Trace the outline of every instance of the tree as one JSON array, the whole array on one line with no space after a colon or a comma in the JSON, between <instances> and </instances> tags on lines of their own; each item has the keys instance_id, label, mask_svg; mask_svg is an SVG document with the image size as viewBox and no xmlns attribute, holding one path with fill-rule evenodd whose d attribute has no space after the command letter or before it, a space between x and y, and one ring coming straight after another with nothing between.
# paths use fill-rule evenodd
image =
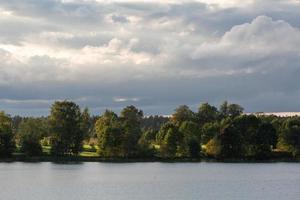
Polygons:
<instances>
[{"instance_id":1,"label":"tree","mask_svg":"<svg viewBox=\"0 0 300 200\"><path fill-rule=\"evenodd\" d=\"M83 132L84 136L84 139L89 139L91 135L92 127L91 129L92 125L92 120L90 116L89 109L87 108L85 108L82 113L81 118L82 118L81 123L81 128Z\"/></svg>"},{"instance_id":2,"label":"tree","mask_svg":"<svg viewBox=\"0 0 300 200\"><path fill-rule=\"evenodd\" d=\"M16 134L17 134L19 127L19 126L23 119L23 117L16 115L18 116L14 116L10 119L12 120L12 126L14 136Z\"/></svg>"},{"instance_id":3,"label":"tree","mask_svg":"<svg viewBox=\"0 0 300 200\"><path fill-rule=\"evenodd\" d=\"M242 114L244 109L239 105L237 104L230 104L228 107L228 112L230 117L234 118L241 115Z\"/></svg>"},{"instance_id":4,"label":"tree","mask_svg":"<svg viewBox=\"0 0 300 200\"><path fill-rule=\"evenodd\" d=\"M52 133L52 153L57 155L72 154L78 154L82 147L82 143L84 135L84 131L82 129L82 117L80 107L73 102L67 101L58 101L53 104L51 108L50 121L50 125Z\"/></svg>"},{"instance_id":5,"label":"tree","mask_svg":"<svg viewBox=\"0 0 300 200\"><path fill-rule=\"evenodd\" d=\"M220 124L217 122L208 122L210 123L206 123L202 126L201 131L201 140L202 144L206 144L207 143L217 135L220 131Z\"/></svg>"},{"instance_id":6,"label":"tree","mask_svg":"<svg viewBox=\"0 0 300 200\"><path fill-rule=\"evenodd\" d=\"M18 135L19 133L20 139L21 151L30 156L37 156L42 154L42 147L40 143L40 141L45 131L43 122L39 119L29 118L24 120L20 123L19 130Z\"/></svg>"},{"instance_id":7,"label":"tree","mask_svg":"<svg viewBox=\"0 0 300 200\"><path fill-rule=\"evenodd\" d=\"M165 124L161 127L161 128L157 136L158 145L159 143L160 145L160 150L159 148L160 154L161 156L170 158L173 157L177 156L177 154L178 150L183 143L183 137L182 133L178 130L178 128L174 123L170 122Z\"/></svg>"},{"instance_id":8,"label":"tree","mask_svg":"<svg viewBox=\"0 0 300 200\"><path fill-rule=\"evenodd\" d=\"M224 118L229 117L234 118L241 115L242 114L244 109L239 105L237 104L230 104L226 101L222 103L219 110L220 116L222 118Z\"/></svg>"},{"instance_id":9,"label":"tree","mask_svg":"<svg viewBox=\"0 0 300 200\"><path fill-rule=\"evenodd\" d=\"M218 157L225 158L240 158L244 156L243 143L242 135L240 135L238 130L237 129L234 125L235 124L228 124L228 125L224 127L221 131L219 137L218 135L218 140L221 142L215 142L220 145L220 149Z\"/></svg>"},{"instance_id":10,"label":"tree","mask_svg":"<svg viewBox=\"0 0 300 200\"><path fill-rule=\"evenodd\" d=\"M218 118L218 111L216 107L212 106L211 105L207 103L203 103L199 108L197 115L200 125L202 125L209 122L213 122L217 120Z\"/></svg>"},{"instance_id":11,"label":"tree","mask_svg":"<svg viewBox=\"0 0 300 200\"><path fill-rule=\"evenodd\" d=\"M156 131L152 129L147 129L149 130L144 131L141 137L150 144L150 143L154 143L155 142L158 131Z\"/></svg>"},{"instance_id":12,"label":"tree","mask_svg":"<svg viewBox=\"0 0 300 200\"><path fill-rule=\"evenodd\" d=\"M284 122L281 134L280 133L280 138L283 144L286 145L288 151L292 152L294 156L298 155L300 152L300 118L298 117L293 117L295 118L288 119Z\"/></svg>"},{"instance_id":13,"label":"tree","mask_svg":"<svg viewBox=\"0 0 300 200\"><path fill-rule=\"evenodd\" d=\"M200 147L200 138L201 138L200 134L200 130L198 124L194 122L188 121L186 121L182 123L179 129L179 131L181 134L183 138L181 143L178 146L179 155L181 156L188 157L198 157L200 153L201 148Z\"/></svg>"},{"instance_id":14,"label":"tree","mask_svg":"<svg viewBox=\"0 0 300 200\"><path fill-rule=\"evenodd\" d=\"M0 112L0 157L7 157L11 156L15 148L14 135L13 136L12 126L12 122L10 117L3 112Z\"/></svg>"},{"instance_id":15,"label":"tree","mask_svg":"<svg viewBox=\"0 0 300 200\"><path fill-rule=\"evenodd\" d=\"M256 116L252 115L243 115L236 118L228 124L221 130L221 134L219 136L221 148L220 149L220 156L224 158L239 158L247 156L253 156L253 150L255 147L255 143L254 138L257 133L256 133L259 128L261 122Z\"/></svg>"},{"instance_id":16,"label":"tree","mask_svg":"<svg viewBox=\"0 0 300 200\"><path fill-rule=\"evenodd\" d=\"M126 107L121 111L120 118L122 122L122 127L124 132L122 138L122 142L123 152L125 157L137 156L138 151L137 150L138 145L138 141L142 133L141 128L141 123L143 116L143 112L135 107L131 105Z\"/></svg>"},{"instance_id":17,"label":"tree","mask_svg":"<svg viewBox=\"0 0 300 200\"><path fill-rule=\"evenodd\" d=\"M139 139L138 144L138 152L139 156L146 157L153 157L155 153L155 149L154 144L157 132L153 130L149 129L151 130L144 131Z\"/></svg>"},{"instance_id":18,"label":"tree","mask_svg":"<svg viewBox=\"0 0 300 200\"><path fill-rule=\"evenodd\" d=\"M220 116L221 118L225 118L229 116L228 106L228 102L226 101L224 101L220 106L219 110Z\"/></svg>"},{"instance_id":19,"label":"tree","mask_svg":"<svg viewBox=\"0 0 300 200\"><path fill-rule=\"evenodd\" d=\"M272 147L276 144L277 140L275 127L273 127L271 123L262 122L260 119L253 115L242 115L237 117L228 123L221 131L220 135L216 136L219 141L214 144L220 144L219 156L223 158L240 158L249 157L259 159L265 159L270 156Z\"/></svg>"},{"instance_id":20,"label":"tree","mask_svg":"<svg viewBox=\"0 0 300 200\"><path fill-rule=\"evenodd\" d=\"M138 142L141 136L142 132L140 127L141 121L143 117L143 111L139 110L133 106L128 106L122 110L120 117L117 116L114 112L110 111L106 111L97 121L95 126L96 132L98 136L99 150L100 155L108 157L129 157L138 156L139 150L138 146Z\"/></svg>"},{"instance_id":21,"label":"tree","mask_svg":"<svg viewBox=\"0 0 300 200\"><path fill-rule=\"evenodd\" d=\"M177 138L178 132L177 133L175 129L170 129L167 131L161 146L161 152L164 157L175 157L177 152L177 146L178 142Z\"/></svg>"},{"instance_id":22,"label":"tree","mask_svg":"<svg viewBox=\"0 0 300 200\"><path fill-rule=\"evenodd\" d=\"M208 156L219 157L220 157L221 153L221 148L220 139L219 141L217 134L214 138L210 139L206 145L205 151Z\"/></svg>"},{"instance_id":23,"label":"tree","mask_svg":"<svg viewBox=\"0 0 300 200\"><path fill-rule=\"evenodd\" d=\"M121 147L122 143L122 137L123 132L120 121L118 117L114 112L107 110L106 110L102 116L96 121L95 126L95 130L97 134L98 139L99 153L101 156L108 157L120 157L123 155Z\"/></svg>"},{"instance_id":24,"label":"tree","mask_svg":"<svg viewBox=\"0 0 300 200\"><path fill-rule=\"evenodd\" d=\"M195 138L192 138L188 140L188 147L189 147L188 149L189 157L196 158L198 158L200 155L201 149L199 141Z\"/></svg>"},{"instance_id":25,"label":"tree","mask_svg":"<svg viewBox=\"0 0 300 200\"><path fill-rule=\"evenodd\" d=\"M152 116L152 115L147 117L147 116L143 118L141 124L141 128L144 130L148 130L150 129L155 131L159 131L160 127L165 123L169 121L169 118L164 116L157 116L159 115Z\"/></svg>"},{"instance_id":26,"label":"tree","mask_svg":"<svg viewBox=\"0 0 300 200\"><path fill-rule=\"evenodd\" d=\"M199 125L197 123L190 121L184 121L179 128L179 131L183 133L184 137L189 138L195 138L200 141L201 135L200 137L200 132Z\"/></svg>"},{"instance_id":27,"label":"tree","mask_svg":"<svg viewBox=\"0 0 300 200\"><path fill-rule=\"evenodd\" d=\"M175 109L175 111L172 116L171 121L179 126L180 126L181 123L185 121L194 121L195 119L195 114L190 110L188 106L184 105L183 105L179 106L179 107Z\"/></svg>"},{"instance_id":28,"label":"tree","mask_svg":"<svg viewBox=\"0 0 300 200\"><path fill-rule=\"evenodd\" d=\"M178 128L175 124L171 122L166 122L168 123L163 124L160 129L156 136L156 141L158 144L162 144L162 142L164 139L166 135L170 128L171 129L178 129Z\"/></svg>"},{"instance_id":29,"label":"tree","mask_svg":"<svg viewBox=\"0 0 300 200\"><path fill-rule=\"evenodd\" d=\"M277 137L276 130L271 123L270 123L265 122L261 123L258 129L254 134L253 137L254 137L252 141L253 141L254 148L253 151L254 156L258 159L264 159L269 158L273 147L274 148L276 145L277 141Z\"/></svg>"}]
</instances>

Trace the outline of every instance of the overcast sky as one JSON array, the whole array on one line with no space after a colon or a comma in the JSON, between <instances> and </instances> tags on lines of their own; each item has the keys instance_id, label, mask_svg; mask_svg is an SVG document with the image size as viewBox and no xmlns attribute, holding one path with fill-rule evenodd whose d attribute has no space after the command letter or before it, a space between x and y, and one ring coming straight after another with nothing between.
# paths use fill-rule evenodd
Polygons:
<instances>
[{"instance_id":1,"label":"overcast sky","mask_svg":"<svg viewBox=\"0 0 300 200\"><path fill-rule=\"evenodd\" d=\"M111 1L105 0L0 0L0 109L14 115L47 115L54 100L72 100L83 106L88 106L94 114L99 114L106 108L118 111L124 106L133 104L144 110L144 114L171 114L176 106L186 104L195 110L201 102L208 102L214 105L218 105L225 100L243 105L247 112L266 111L300 111L300 1L294 0L203 0L193 1L159 0L138 1L128 0Z\"/></svg>"}]
</instances>

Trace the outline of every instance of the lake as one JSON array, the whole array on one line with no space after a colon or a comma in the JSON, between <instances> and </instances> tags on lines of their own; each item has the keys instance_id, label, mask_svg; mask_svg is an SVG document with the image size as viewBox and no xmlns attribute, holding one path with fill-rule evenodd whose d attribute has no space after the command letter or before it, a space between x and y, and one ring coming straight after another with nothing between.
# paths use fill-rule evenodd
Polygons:
<instances>
[{"instance_id":1,"label":"lake","mask_svg":"<svg viewBox=\"0 0 300 200\"><path fill-rule=\"evenodd\" d=\"M166 200L216 200L220 199L225 200L293 200L300 199L300 163L275 163L257 164L241 163L237 164L221 163L155 163L93 163L71 164L37 163L17 163L0 163L0 199L7 200L155 200L159 199Z\"/></svg>"}]
</instances>

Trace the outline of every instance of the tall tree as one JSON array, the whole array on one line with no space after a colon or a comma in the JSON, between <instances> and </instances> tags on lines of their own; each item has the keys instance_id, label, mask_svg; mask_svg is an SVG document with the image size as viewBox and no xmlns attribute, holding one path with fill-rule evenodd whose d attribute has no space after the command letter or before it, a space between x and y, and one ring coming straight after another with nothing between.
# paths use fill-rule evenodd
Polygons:
<instances>
[{"instance_id":1,"label":"tall tree","mask_svg":"<svg viewBox=\"0 0 300 200\"><path fill-rule=\"evenodd\" d=\"M209 122L213 122L217 120L218 118L218 111L216 107L211 105L207 103L203 103L199 108L197 115L200 125L202 125Z\"/></svg>"},{"instance_id":2,"label":"tall tree","mask_svg":"<svg viewBox=\"0 0 300 200\"><path fill-rule=\"evenodd\" d=\"M183 137L183 141L179 144L179 150L181 154L181 156L190 157L199 157L200 151L201 150L200 145L200 140L201 138L199 125L197 123L189 121L186 121L182 123L179 129L179 130Z\"/></svg>"},{"instance_id":3,"label":"tall tree","mask_svg":"<svg viewBox=\"0 0 300 200\"><path fill-rule=\"evenodd\" d=\"M228 112L230 117L234 118L241 115L242 114L244 109L240 105L236 104L230 104L228 107Z\"/></svg>"},{"instance_id":4,"label":"tall tree","mask_svg":"<svg viewBox=\"0 0 300 200\"><path fill-rule=\"evenodd\" d=\"M15 148L14 135L13 136L12 126L12 122L10 117L3 112L0 112L0 157L7 157L11 156Z\"/></svg>"},{"instance_id":5,"label":"tall tree","mask_svg":"<svg viewBox=\"0 0 300 200\"><path fill-rule=\"evenodd\" d=\"M206 144L217 135L219 134L221 126L218 122L208 122L210 123L206 123L202 126L201 131L201 140L202 144Z\"/></svg>"},{"instance_id":6,"label":"tall tree","mask_svg":"<svg viewBox=\"0 0 300 200\"><path fill-rule=\"evenodd\" d=\"M270 157L272 150L276 145L277 141L277 137L276 130L272 124L267 122L262 122L264 123L261 123L257 131L255 132L254 132L252 141L254 146L253 151L254 156L258 159L266 159Z\"/></svg>"},{"instance_id":7,"label":"tall tree","mask_svg":"<svg viewBox=\"0 0 300 200\"><path fill-rule=\"evenodd\" d=\"M179 106L179 107L175 109L175 111L172 115L171 121L175 123L176 125L180 126L181 123L185 121L194 121L195 119L195 115L193 111L192 110L191 111L189 107L185 105L183 105Z\"/></svg>"},{"instance_id":8,"label":"tall tree","mask_svg":"<svg viewBox=\"0 0 300 200\"><path fill-rule=\"evenodd\" d=\"M253 156L253 149L255 146L254 138L258 129L259 129L261 122L256 116L252 115L246 116L248 115L243 115L236 118L231 122L224 127L221 131L221 133L219 137L221 146L221 156L225 158L238 158L248 156Z\"/></svg>"},{"instance_id":9,"label":"tall tree","mask_svg":"<svg viewBox=\"0 0 300 200\"><path fill-rule=\"evenodd\" d=\"M90 116L89 109L87 108L85 108L82 113L81 118L82 118L81 123L81 128L84 134L84 139L89 139L91 135L92 129L92 120Z\"/></svg>"},{"instance_id":10,"label":"tall tree","mask_svg":"<svg viewBox=\"0 0 300 200\"><path fill-rule=\"evenodd\" d=\"M181 149L181 145L183 144L183 137L182 133L178 130L178 128L174 123L170 122L168 122L162 126L158 134L157 135L157 140L159 145L160 143L160 149L159 149L161 157L173 157L177 156L178 150Z\"/></svg>"},{"instance_id":11,"label":"tall tree","mask_svg":"<svg viewBox=\"0 0 300 200\"><path fill-rule=\"evenodd\" d=\"M42 154L42 147L40 143L40 141L46 130L42 120L33 118L30 118L23 120L20 124L18 133L20 137L20 139L21 151L30 156L37 156Z\"/></svg>"},{"instance_id":12,"label":"tall tree","mask_svg":"<svg viewBox=\"0 0 300 200\"><path fill-rule=\"evenodd\" d=\"M284 122L281 134L280 133L280 138L283 144L286 145L287 149L292 152L294 156L300 154L300 118L298 117L293 117L295 118L288 119Z\"/></svg>"},{"instance_id":13,"label":"tall tree","mask_svg":"<svg viewBox=\"0 0 300 200\"><path fill-rule=\"evenodd\" d=\"M52 105L51 109L50 120L50 124L52 132L52 153L57 155L72 154L78 154L82 147L82 143L84 135L81 124L82 124L82 117L80 107L73 102L67 101L57 101Z\"/></svg>"},{"instance_id":14,"label":"tall tree","mask_svg":"<svg viewBox=\"0 0 300 200\"><path fill-rule=\"evenodd\" d=\"M131 105L126 107L121 111L120 118L121 119L124 133L123 136L123 149L124 155L125 157L136 156L137 154L138 141L142 133L141 128L141 123L143 116L143 111L142 111Z\"/></svg>"},{"instance_id":15,"label":"tall tree","mask_svg":"<svg viewBox=\"0 0 300 200\"><path fill-rule=\"evenodd\" d=\"M221 119L222 118L224 118L229 117L234 118L241 115L242 114L244 109L240 105L236 104L230 104L226 101L224 101L221 105L219 111Z\"/></svg>"},{"instance_id":16,"label":"tall tree","mask_svg":"<svg viewBox=\"0 0 300 200\"><path fill-rule=\"evenodd\" d=\"M102 116L96 121L95 128L97 135L98 139L99 153L100 156L109 157L121 157L123 154L121 147L122 143L123 132L120 121L118 117L114 112L107 110L106 110Z\"/></svg>"},{"instance_id":17,"label":"tall tree","mask_svg":"<svg viewBox=\"0 0 300 200\"><path fill-rule=\"evenodd\" d=\"M225 101L220 105L219 111L221 119L222 118L226 118L229 114L227 113L229 113L228 110L228 103L229 102Z\"/></svg>"},{"instance_id":18,"label":"tall tree","mask_svg":"<svg viewBox=\"0 0 300 200\"><path fill-rule=\"evenodd\" d=\"M162 144L162 142L164 139L166 135L166 134L169 130L170 129L178 129L178 128L175 124L171 122L166 122L168 123L163 124L160 129L156 136L156 141L158 144Z\"/></svg>"},{"instance_id":19,"label":"tall tree","mask_svg":"<svg viewBox=\"0 0 300 200\"><path fill-rule=\"evenodd\" d=\"M177 152L178 142L178 131L177 133L176 129L169 129L166 133L160 149L163 156L166 157L175 157Z\"/></svg>"}]
</instances>

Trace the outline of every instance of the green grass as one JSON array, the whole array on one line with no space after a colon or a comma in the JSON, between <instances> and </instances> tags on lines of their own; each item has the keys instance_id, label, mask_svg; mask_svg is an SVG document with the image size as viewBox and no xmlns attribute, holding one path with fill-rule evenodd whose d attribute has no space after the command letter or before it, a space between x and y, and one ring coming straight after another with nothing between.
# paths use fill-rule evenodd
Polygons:
<instances>
[{"instance_id":1,"label":"green grass","mask_svg":"<svg viewBox=\"0 0 300 200\"><path fill-rule=\"evenodd\" d=\"M42 150L44 154L50 154L51 148L51 146L42 146Z\"/></svg>"},{"instance_id":2,"label":"green grass","mask_svg":"<svg viewBox=\"0 0 300 200\"><path fill-rule=\"evenodd\" d=\"M97 152L88 152L84 151L79 154L81 157L98 157L99 156Z\"/></svg>"},{"instance_id":3,"label":"green grass","mask_svg":"<svg viewBox=\"0 0 300 200\"><path fill-rule=\"evenodd\" d=\"M83 150L79 155L79 156L84 157L97 157L99 156L97 152L98 148L98 146L95 146L93 150L93 147L89 145L85 145L83 146ZM49 155L50 155L51 151L51 146L42 146L43 152L44 154Z\"/></svg>"},{"instance_id":4,"label":"green grass","mask_svg":"<svg viewBox=\"0 0 300 200\"><path fill-rule=\"evenodd\" d=\"M97 157L100 155L97 152L97 151L99 148L97 145L93 146L86 144L84 145L83 146L83 150L79 155L82 157Z\"/></svg>"},{"instance_id":5,"label":"green grass","mask_svg":"<svg viewBox=\"0 0 300 200\"><path fill-rule=\"evenodd\" d=\"M84 146L83 144L83 149L88 150L92 149L94 148L90 145L86 144ZM93 147L96 148L98 151L99 147L96 145Z\"/></svg>"}]
</instances>

